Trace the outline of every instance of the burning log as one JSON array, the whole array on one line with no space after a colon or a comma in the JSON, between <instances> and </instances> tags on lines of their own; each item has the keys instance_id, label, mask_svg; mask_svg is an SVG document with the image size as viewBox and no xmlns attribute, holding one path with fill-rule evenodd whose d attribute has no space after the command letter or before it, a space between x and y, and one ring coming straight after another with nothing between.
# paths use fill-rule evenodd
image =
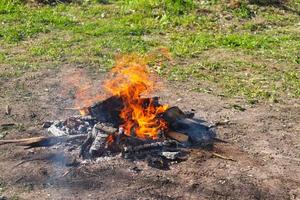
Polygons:
<instances>
[{"instance_id":1,"label":"burning log","mask_svg":"<svg viewBox=\"0 0 300 200\"><path fill-rule=\"evenodd\" d=\"M101 101L98 102L89 107L86 107L85 110L87 110L89 114L99 122L105 123L109 123L116 127L117 127L124 122L123 121L120 116L120 113L124 107L124 102L121 96L111 96L105 100ZM143 102L143 106L146 108L150 103L150 102L156 107L160 106L159 101L158 103L159 97L153 97L151 98L140 98L140 101Z\"/></svg>"}]
</instances>

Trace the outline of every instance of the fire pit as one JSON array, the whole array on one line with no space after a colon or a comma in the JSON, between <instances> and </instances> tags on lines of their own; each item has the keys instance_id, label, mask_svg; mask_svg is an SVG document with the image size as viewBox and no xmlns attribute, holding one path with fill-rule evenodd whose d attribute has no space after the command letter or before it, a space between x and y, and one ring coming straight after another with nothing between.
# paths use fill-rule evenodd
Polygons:
<instances>
[{"instance_id":1,"label":"fire pit","mask_svg":"<svg viewBox=\"0 0 300 200\"><path fill-rule=\"evenodd\" d=\"M66 146L73 145L70 141L79 140L78 147L73 148L79 150L79 157L84 160L89 159L95 159L103 157L112 157L120 154L124 159L142 160L146 160L150 166L161 168L166 168L170 162L184 160L187 154L186 147L202 147L212 146L214 141L216 140L214 131L202 120L193 118L195 113L181 111L178 107L161 104L158 97L151 97L150 95L155 89L155 79L151 76L149 68L144 60L131 55L118 59L115 66L110 73L109 79L104 82L104 88L111 95L107 98L90 105L85 105L79 109L81 115L69 117L65 120L45 123L44 126L53 137L44 137L29 141L22 142L29 147L51 146L56 144L65 143Z\"/></svg>"}]
</instances>

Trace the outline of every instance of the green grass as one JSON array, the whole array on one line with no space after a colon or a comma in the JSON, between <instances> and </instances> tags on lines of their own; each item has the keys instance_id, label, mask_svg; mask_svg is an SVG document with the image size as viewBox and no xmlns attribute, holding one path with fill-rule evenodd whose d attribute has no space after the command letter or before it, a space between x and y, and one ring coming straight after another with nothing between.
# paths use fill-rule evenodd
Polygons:
<instances>
[{"instance_id":1,"label":"green grass","mask_svg":"<svg viewBox=\"0 0 300 200\"><path fill-rule=\"evenodd\" d=\"M189 84L195 82L199 84L191 84L194 91L210 93L230 97L243 97L249 100L272 100L288 98L299 98L300 94L299 89L300 38L299 21L300 3L296 0L291 0L282 7L281 5L251 4L245 0L239 1L236 7L222 1L206 1L202 2L189 0L130 0L110 1L104 4L99 1L87 1L65 4L59 3L55 5L36 5L23 3L17 0L0 0L0 65L1 69L0 76L2 80L20 76L27 72L34 71L47 67L57 67L67 63L84 65L105 73L113 66L115 55L136 52L144 55L161 47L169 49L173 58L172 64L165 62L158 62L152 66L162 65L157 70L160 75L174 81L185 81ZM213 53L222 52L224 59ZM286 8L292 8L288 12Z\"/></svg>"}]
</instances>

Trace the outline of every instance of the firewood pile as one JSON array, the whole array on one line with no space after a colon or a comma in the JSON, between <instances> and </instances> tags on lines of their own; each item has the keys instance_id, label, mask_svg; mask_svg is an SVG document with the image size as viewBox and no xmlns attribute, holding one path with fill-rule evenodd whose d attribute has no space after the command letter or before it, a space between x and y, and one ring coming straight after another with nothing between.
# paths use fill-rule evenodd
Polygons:
<instances>
[{"instance_id":1,"label":"firewood pile","mask_svg":"<svg viewBox=\"0 0 300 200\"><path fill-rule=\"evenodd\" d=\"M61 121L48 122L43 125L54 138L59 138L56 142L52 141L48 144L44 142L41 146L49 146L58 143L64 143L64 145L73 145L72 140L80 140L78 146L80 159L96 159L100 157L104 157L120 155L125 159L140 160L146 160L149 165L162 164L164 168L168 162L184 160L187 155L186 147L200 147L213 145L216 135L212 128L209 127L205 121L193 118L194 114L190 112L183 112L177 107L171 107L158 116L167 122L168 126L165 130L159 130L158 137L154 139L152 138L140 138L136 136L134 130L129 135L125 133L122 126L123 122L119 116L123 106L122 99L114 96L84 109L89 113L85 116L73 116ZM154 100L156 106L159 106L159 98L155 97L150 101ZM150 99L144 99L146 108ZM34 147L39 146L35 144Z\"/></svg>"}]
</instances>

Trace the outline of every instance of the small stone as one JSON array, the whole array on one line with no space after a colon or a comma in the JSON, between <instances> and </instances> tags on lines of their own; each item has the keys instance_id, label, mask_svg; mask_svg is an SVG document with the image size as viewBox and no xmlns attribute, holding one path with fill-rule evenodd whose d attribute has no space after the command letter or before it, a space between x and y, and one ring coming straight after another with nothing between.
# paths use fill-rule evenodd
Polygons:
<instances>
[{"instance_id":1,"label":"small stone","mask_svg":"<svg viewBox=\"0 0 300 200\"><path fill-rule=\"evenodd\" d=\"M0 139L2 139L9 133L7 132L4 132L0 133Z\"/></svg>"},{"instance_id":2,"label":"small stone","mask_svg":"<svg viewBox=\"0 0 300 200\"><path fill-rule=\"evenodd\" d=\"M0 200L8 200L8 198L4 196L0 196Z\"/></svg>"},{"instance_id":3,"label":"small stone","mask_svg":"<svg viewBox=\"0 0 300 200\"><path fill-rule=\"evenodd\" d=\"M44 122L42 126L42 128L48 128L54 123L52 122L46 121L48 122Z\"/></svg>"},{"instance_id":4,"label":"small stone","mask_svg":"<svg viewBox=\"0 0 300 200\"><path fill-rule=\"evenodd\" d=\"M113 158L114 157L105 156L103 157L99 157L96 159L96 163L98 163L112 160Z\"/></svg>"},{"instance_id":5,"label":"small stone","mask_svg":"<svg viewBox=\"0 0 300 200\"><path fill-rule=\"evenodd\" d=\"M136 166L133 167L129 169L129 170L134 173L138 173L142 171L141 169L140 169Z\"/></svg>"},{"instance_id":6,"label":"small stone","mask_svg":"<svg viewBox=\"0 0 300 200\"><path fill-rule=\"evenodd\" d=\"M88 128L83 125L79 125L78 130L78 131L83 132L85 132L87 129Z\"/></svg>"},{"instance_id":7,"label":"small stone","mask_svg":"<svg viewBox=\"0 0 300 200\"><path fill-rule=\"evenodd\" d=\"M178 158L179 158L180 154L180 152L161 152L161 156L165 157L165 158L170 160L174 160Z\"/></svg>"},{"instance_id":8,"label":"small stone","mask_svg":"<svg viewBox=\"0 0 300 200\"><path fill-rule=\"evenodd\" d=\"M48 132L52 133L54 136L59 136L66 135L66 132L65 132L61 130L54 124L53 124L48 128Z\"/></svg>"},{"instance_id":9,"label":"small stone","mask_svg":"<svg viewBox=\"0 0 300 200\"><path fill-rule=\"evenodd\" d=\"M60 127L63 127L63 123L60 121L54 121L53 124L54 126L62 128Z\"/></svg>"}]
</instances>

